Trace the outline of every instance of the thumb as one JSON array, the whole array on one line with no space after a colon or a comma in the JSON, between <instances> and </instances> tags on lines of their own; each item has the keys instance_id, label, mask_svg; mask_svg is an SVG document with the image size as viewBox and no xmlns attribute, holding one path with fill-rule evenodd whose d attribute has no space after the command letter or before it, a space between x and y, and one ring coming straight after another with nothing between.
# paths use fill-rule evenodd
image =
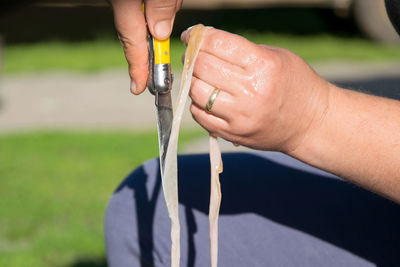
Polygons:
<instances>
[{"instance_id":1,"label":"thumb","mask_svg":"<svg viewBox=\"0 0 400 267\"><path fill-rule=\"evenodd\" d=\"M170 35L172 30L173 23L175 18L175 14L180 5L177 4L177 0L146 0L146 14L147 22L149 26L149 29L151 33L156 39L163 40L167 39Z\"/></svg>"}]
</instances>

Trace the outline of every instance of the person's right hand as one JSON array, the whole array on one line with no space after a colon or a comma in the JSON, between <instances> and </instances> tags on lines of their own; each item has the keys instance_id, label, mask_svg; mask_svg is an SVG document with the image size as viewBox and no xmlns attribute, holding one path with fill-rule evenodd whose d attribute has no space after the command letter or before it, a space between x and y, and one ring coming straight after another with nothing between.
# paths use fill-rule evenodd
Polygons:
<instances>
[{"instance_id":1,"label":"person's right hand","mask_svg":"<svg viewBox=\"0 0 400 267\"><path fill-rule=\"evenodd\" d=\"M135 94L140 94L145 90L147 81L148 71L148 54L146 38L147 33L144 15L142 11L142 0L109 0L113 9L115 25L129 66L129 74L131 78L131 92ZM148 23L150 32L156 39L165 40L170 36L176 12L178 11L182 3L182 0L146 0L145 7L146 18Z\"/></svg>"}]
</instances>

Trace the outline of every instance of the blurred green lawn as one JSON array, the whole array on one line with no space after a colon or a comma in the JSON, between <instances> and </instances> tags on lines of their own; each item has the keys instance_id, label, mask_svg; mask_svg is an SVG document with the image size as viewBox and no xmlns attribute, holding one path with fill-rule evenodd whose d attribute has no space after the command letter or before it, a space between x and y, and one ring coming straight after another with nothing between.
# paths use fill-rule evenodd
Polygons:
<instances>
[{"instance_id":1,"label":"blurred green lawn","mask_svg":"<svg viewBox=\"0 0 400 267\"><path fill-rule=\"evenodd\" d=\"M139 133L119 132L89 132L85 133L69 132L10 134L0 136L0 266L16 267L27 266L31 267L42 266L95 267L106 266L104 253L103 230L103 218L106 204L113 190L126 175L145 160L157 156L158 151L156 131ZM127 68L120 44L109 39L100 39L95 41L75 42L52 41L40 43L9 45L4 46L4 73L10 73L49 71L96 71L111 68ZM358 37L336 36L332 34L300 35L252 32L243 31L242 35L254 42L284 47L294 51L308 61L348 60L361 61L387 61L400 59L400 47L378 44ZM172 67L178 71L181 67L181 57L185 49L182 43L176 38L171 42ZM182 133L181 141L185 142L199 136L199 133Z\"/></svg>"},{"instance_id":2,"label":"blurred green lawn","mask_svg":"<svg viewBox=\"0 0 400 267\"><path fill-rule=\"evenodd\" d=\"M37 71L68 70L77 71L95 71L110 68L127 67L119 41L105 40L100 39L96 41L78 42L58 42L54 41L42 43L24 44L5 46L4 61L4 71L7 73ZM309 61L344 60L379 61L396 60L400 59L400 47L380 44L364 39L357 37L353 38L337 36L328 34L303 36L286 34L268 33L244 32L243 35L250 40L262 44L266 44L278 46L290 49ZM175 37L171 42L172 67L177 70L182 68L181 57L184 52L184 45Z\"/></svg>"},{"instance_id":3,"label":"blurred green lawn","mask_svg":"<svg viewBox=\"0 0 400 267\"><path fill-rule=\"evenodd\" d=\"M156 131L139 133L119 132L90 132L82 133L70 132L30 133L6 135L0 136L0 266L14 267L59 266L81 267L86 266L106 266L104 253L103 230L103 217L107 202L113 191L117 186L136 166L158 154L158 149ZM183 143L199 136L200 132L183 132L180 139Z\"/></svg>"}]
</instances>

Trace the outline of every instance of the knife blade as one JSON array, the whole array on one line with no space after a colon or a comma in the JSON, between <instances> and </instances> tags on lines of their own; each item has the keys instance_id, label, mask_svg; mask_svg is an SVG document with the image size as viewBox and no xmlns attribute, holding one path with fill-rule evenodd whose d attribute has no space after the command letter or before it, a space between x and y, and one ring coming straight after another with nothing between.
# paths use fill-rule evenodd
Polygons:
<instances>
[{"instance_id":1,"label":"knife blade","mask_svg":"<svg viewBox=\"0 0 400 267\"><path fill-rule=\"evenodd\" d=\"M165 159L172 127L173 116L171 96L171 93L163 94L156 93L155 97L155 101L157 117L158 132L159 142L159 146L160 164L161 174L163 175L165 167Z\"/></svg>"},{"instance_id":2,"label":"knife blade","mask_svg":"<svg viewBox=\"0 0 400 267\"><path fill-rule=\"evenodd\" d=\"M147 30L148 34L147 40L149 55L148 66L149 64L149 71L147 85L150 92L155 96L155 100L159 146L160 165L161 175L163 175L165 166L165 159L172 127L173 113L171 95L171 91L173 79L171 72L170 59L170 44L169 39L161 41L153 38L149 30Z\"/></svg>"}]
</instances>

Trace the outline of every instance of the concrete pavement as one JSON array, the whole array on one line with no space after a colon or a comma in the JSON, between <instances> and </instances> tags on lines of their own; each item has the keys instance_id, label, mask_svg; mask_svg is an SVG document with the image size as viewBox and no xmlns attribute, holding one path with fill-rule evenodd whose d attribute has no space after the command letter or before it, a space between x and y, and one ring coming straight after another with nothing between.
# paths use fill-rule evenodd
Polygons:
<instances>
[{"instance_id":1,"label":"concrete pavement","mask_svg":"<svg viewBox=\"0 0 400 267\"><path fill-rule=\"evenodd\" d=\"M0 132L46 129L106 129L110 128L117 129L156 128L154 97L147 92L139 96L132 95L129 91L129 78L125 70L109 70L93 73L83 73L63 72L18 74L6 75L1 78L0 97L1 102L0 111ZM190 114L186 112L183 123L193 125ZM178 82L175 82L173 93L177 92ZM176 79L180 80L179 74Z\"/></svg>"},{"instance_id":2,"label":"concrete pavement","mask_svg":"<svg viewBox=\"0 0 400 267\"><path fill-rule=\"evenodd\" d=\"M153 96L147 92L139 96L132 95L129 91L129 79L126 70L108 70L92 73L55 72L47 73L9 74L2 76L0 80L0 132L12 132L24 130L53 129L145 129L156 127L154 100ZM400 99L400 63L370 63L333 62L313 65L317 72L327 79L337 84L357 89L366 90L378 94ZM186 112L183 121L183 127L198 127L192 119L190 113ZM173 92L176 94L180 79L180 74L175 74L175 80Z\"/></svg>"}]
</instances>

